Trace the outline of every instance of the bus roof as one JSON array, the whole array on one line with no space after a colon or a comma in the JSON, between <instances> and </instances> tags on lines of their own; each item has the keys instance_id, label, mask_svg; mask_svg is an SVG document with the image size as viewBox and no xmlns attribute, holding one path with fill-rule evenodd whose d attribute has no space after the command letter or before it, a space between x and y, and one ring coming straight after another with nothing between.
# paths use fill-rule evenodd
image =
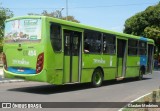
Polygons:
<instances>
[{"instance_id":1,"label":"bus roof","mask_svg":"<svg viewBox=\"0 0 160 111\"><path fill-rule=\"evenodd\" d=\"M8 19L5 21L10 21L20 19L26 19L33 18L37 19L35 18L48 19L46 20L53 22L51 21L65 25L71 26L83 29L87 29L91 30L100 31L100 32L112 34L120 37L130 38L137 39L139 40L148 42L154 44L154 40L146 38L147 37L142 37L128 34L116 32L100 28L86 25L79 23L77 23L73 22L60 19L46 16L30 15L26 15L28 16L21 16Z\"/></svg>"}]
</instances>

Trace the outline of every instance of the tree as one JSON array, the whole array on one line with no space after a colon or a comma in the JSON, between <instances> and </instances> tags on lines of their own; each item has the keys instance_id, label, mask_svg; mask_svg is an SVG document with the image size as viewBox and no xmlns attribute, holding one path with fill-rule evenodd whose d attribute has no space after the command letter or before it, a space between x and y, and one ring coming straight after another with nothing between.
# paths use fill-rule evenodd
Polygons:
<instances>
[{"instance_id":1,"label":"tree","mask_svg":"<svg viewBox=\"0 0 160 111\"><path fill-rule=\"evenodd\" d=\"M136 14L125 21L125 25L123 26L125 26L124 33L131 34L139 36L149 37L148 38L154 39L155 43L158 48L158 52L160 52L160 44L159 46L160 42L160 1L157 5L151 6L150 6L143 11Z\"/></svg>"},{"instance_id":2,"label":"tree","mask_svg":"<svg viewBox=\"0 0 160 111\"><path fill-rule=\"evenodd\" d=\"M79 23L79 21L74 18L76 17L72 16L68 16L66 17L62 16L62 14L60 10L58 10L51 12L50 13L45 10L40 14L28 13L28 15L40 15L52 17L61 19L70 21ZM62 8L62 10L63 10L63 9Z\"/></svg>"},{"instance_id":3,"label":"tree","mask_svg":"<svg viewBox=\"0 0 160 111\"><path fill-rule=\"evenodd\" d=\"M13 12L11 11L7 8L2 7L0 3L0 37L3 37L4 23L5 20L9 18L13 17Z\"/></svg>"},{"instance_id":4,"label":"tree","mask_svg":"<svg viewBox=\"0 0 160 111\"><path fill-rule=\"evenodd\" d=\"M66 17L62 17L63 20L66 20L78 23L81 23L77 20L76 20L74 16L68 16Z\"/></svg>"},{"instance_id":5,"label":"tree","mask_svg":"<svg viewBox=\"0 0 160 111\"><path fill-rule=\"evenodd\" d=\"M1 45L2 47L2 43L4 34L4 28L5 26L4 21L9 18L13 17L13 12L11 11L7 8L2 7L0 3L0 47ZM1 47L0 48L0 53L1 51Z\"/></svg>"}]
</instances>

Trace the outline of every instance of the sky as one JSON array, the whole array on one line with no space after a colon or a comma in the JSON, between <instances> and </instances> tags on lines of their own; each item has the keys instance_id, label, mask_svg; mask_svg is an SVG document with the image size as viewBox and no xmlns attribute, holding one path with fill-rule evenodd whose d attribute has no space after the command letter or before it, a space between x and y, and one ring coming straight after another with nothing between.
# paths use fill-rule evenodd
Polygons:
<instances>
[{"instance_id":1,"label":"sky","mask_svg":"<svg viewBox=\"0 0 160 111\"><path fill-rule=\"evenodd\" d=\"M42 10L47 10L48 12L52 12L56 10L62 10L63 17L64 16L66 16L66 5L68 2L68 15L72 15L73 16L83 24L92 26L102 28L109 30L120 32L123 32L124 26L125 21L130 17L134 15L139 12L144 11L148 6L155 5L160 1L158 0L0 0L1 6L5 7L3 8L8 8L12 11L13 11L15 17L18 16L23 16L28 14L29 13L36 13L40 14L44 11Z\"/></svg>"}]
</instances>

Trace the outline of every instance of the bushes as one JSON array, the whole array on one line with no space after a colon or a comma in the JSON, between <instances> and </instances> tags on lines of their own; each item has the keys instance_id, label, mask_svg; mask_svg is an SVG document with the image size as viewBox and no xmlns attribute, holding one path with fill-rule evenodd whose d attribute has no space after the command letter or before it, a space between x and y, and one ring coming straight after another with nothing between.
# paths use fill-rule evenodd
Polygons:
<instances>
[{"instance_id":1,"label":"bushes","mask_svg":"<svg viewBox=\"0 0 160 111\"><path fill-rule=\"evenodd\" d=\"M3 51L3 46L0 46L0 53L4 52Z\"/></svg>"}]
</instances>

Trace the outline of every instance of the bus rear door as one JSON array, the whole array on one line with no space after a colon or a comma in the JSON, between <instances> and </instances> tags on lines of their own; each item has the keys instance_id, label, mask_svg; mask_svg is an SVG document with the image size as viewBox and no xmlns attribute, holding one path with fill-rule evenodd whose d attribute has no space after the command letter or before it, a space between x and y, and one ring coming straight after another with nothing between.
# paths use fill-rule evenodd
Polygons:
<instances>
[{"instance_id":1,"label":"bus rear door","mask_svg":"<svg viewBox=\"0 0 160 111\"><path fill-rule=\"evenodd\" d=\"M148 73L152 73L153 65L153 56L154 50L154 46L150 44L148 44L148 56L147 54L148 58L147 67L147 71Z\"/></svg>"},{"instance_id":2,"label":"bus rear door","mask_svg":"<svg viewBox=\"0 0 160 111\"><path fill-rule=\"evenodd\" d=\"M127 49L126 46L127 48L126 42L127 44L127 41L122 39L117 39L117 78L123 78L125 76L126 70L126 65L127 53Z\"/></svg>"}]
</instances>

